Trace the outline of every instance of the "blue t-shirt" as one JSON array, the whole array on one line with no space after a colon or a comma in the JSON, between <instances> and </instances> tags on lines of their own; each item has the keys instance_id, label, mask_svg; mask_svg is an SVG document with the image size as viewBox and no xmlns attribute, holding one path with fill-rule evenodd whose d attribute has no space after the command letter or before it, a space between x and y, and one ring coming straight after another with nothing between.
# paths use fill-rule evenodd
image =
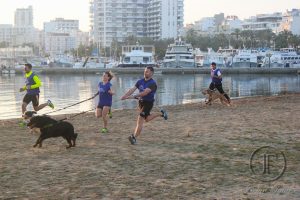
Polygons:
<instances>
[{"instance_id":1,"label":"blue t-shirt","mask_svg":"<svg viewBox=\"0 0 300 200\"><path fill-rule=\"evenodd\" d=\"M112 95L107 92L111 89L112 84L109 82L108 82L105 84L104 84L101 82L99 82L98 87L99 97L99 101L98 105L105 106L111 106L112 104Z\"/></svg>"},{"instance_id":2,"label":"blue t-shirt","mask_svg":"<svg viewBox=\"0 0 300 200\"><path fill-rule=\"evenodd\" d=\"M140 93L144 91L147 88L151 89L151 92L147 95L141 98L144 101L154 102L154 97L157 89L157 85L155 81L151 78L151 79L147 81L144 79L140 79L135 85L136 89L137 87Z\"/></svg>"},{"instance_id":3,"label":"blue t-shirt","mask_svg":"<svg viewBox=\"0 0 300 200\"><path fill-rule=\"evenodd\" d=\"M221 73L220 69L217 69L213 70L212 68L211 73L212 82L216 84L221 84L222 82L222 78L217 78L213 76L217 76L221 75Z\"/></svg>"}]
</instances>

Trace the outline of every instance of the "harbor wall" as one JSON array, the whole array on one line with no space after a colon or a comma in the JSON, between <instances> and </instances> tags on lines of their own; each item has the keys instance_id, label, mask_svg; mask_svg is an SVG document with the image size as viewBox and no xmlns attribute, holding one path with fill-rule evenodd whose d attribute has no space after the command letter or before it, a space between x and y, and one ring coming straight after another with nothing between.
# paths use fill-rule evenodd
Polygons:
<instances>
[{"instance_id":1,"label":"harbor wall","mask_svg":"<svg viewBox=\"0 0 300 200\"><path fill-rule=\"evenodd\" d=\"M103 69L105 68L97 69L91 69L57 68L33 68L33 71L40 74L100 74L107 70L111 71L116 74L140 74L144 72L144 68L119 68ZM296 74L300 72L300 68L221 68L223 74ZM210 74L210 68L155 68L155 74ZM24 69L16 69L15 72L17 74L22 74Z\"/></svg>"}]
</instances>

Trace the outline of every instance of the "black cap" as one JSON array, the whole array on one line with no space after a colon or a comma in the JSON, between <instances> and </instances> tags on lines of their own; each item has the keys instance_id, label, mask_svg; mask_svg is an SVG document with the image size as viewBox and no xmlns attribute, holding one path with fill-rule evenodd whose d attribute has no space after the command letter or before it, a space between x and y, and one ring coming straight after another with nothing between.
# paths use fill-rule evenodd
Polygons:
<instances>
[{"instance_id":1,"label":"black cap","mask_svg":"<svg viewBox=\"0 0 300 200\"><path fill-rule=\"evenodd\" d=\"M212 62L211 65L216 66L216 63L214 62Z\"/></svg>"}]
</instances>

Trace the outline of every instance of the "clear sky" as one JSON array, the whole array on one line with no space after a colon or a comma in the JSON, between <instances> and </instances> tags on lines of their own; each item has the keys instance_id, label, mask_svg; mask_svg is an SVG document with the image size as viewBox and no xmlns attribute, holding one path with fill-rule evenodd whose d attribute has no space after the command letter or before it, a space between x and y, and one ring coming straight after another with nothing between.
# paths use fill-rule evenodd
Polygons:
<instances>
[{"instance_id":1,"label":"clear sky","mask_svg":"<svg viewBox=\"0 0 300 200\"><path fill-rule=\"evenodd\" d=\"M13 24L14 16L14 11L18 8L26 8L30 5L33 5L34 15L34 26L42 30L43 26L43 22L52 20L58 17L61 17L69 19L79 19L80 29L85 31L89 31L89 0L0 0L0 24ZM185 0L185 23L191 23L204 17L208 17L221 12L225 13L225 15L236 15L242 19L259 14L263 13L282 12L288 9L296 8L300 9L300 0Z\"/></svg>"}]
</instances>

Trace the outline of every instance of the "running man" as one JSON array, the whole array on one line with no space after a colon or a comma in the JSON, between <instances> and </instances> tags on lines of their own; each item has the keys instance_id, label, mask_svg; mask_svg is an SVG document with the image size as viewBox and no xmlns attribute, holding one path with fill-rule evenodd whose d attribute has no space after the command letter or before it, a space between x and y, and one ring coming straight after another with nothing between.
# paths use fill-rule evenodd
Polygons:
<instances>
[{"instance_id":1,"label":"running man","mask_svg":"<svg viewBox=\"0 0 300 200\"><path fill-rule=\"evenodd\" d=\"M38 111L42 109L47 106L52 107L50 108L54 109L54 107L53 103L49 100L46 103L39 105L39 96L40 92L39 87L41 86L41 82L38 76L33 72L32 71L32 65L30 64L25 64L24 71L25 69L25 79L26 77L25 86L21 88L20 87L20 92L22 92L26 90L26 93L23 99L22 108L22 117L24 117L24 113L26 112L27 107L30 102L32 102L33 107L35 111Z\"/></svg>"},{"instance_id":2,"label":"running man","mask_svg":"<svg viewBox=\"0 0 300 200\"><path fill-rule=\"evenodd\" d=\"M153 67L146 67L144 71L144 78L139 80L138 80L134 87L129 90L121 99L121 100L130 99L138 99L139 101L139 107L140 111L139 115L137 119L137 123L134 134L133 134L128 138L130 142L132 145L136 144L137 140L137 138L141 133L143 126L144 122L148 122L158 117L163 117L166 121L168 118L168 116L166 111L162 109L159 113L151 114L150 113L153 107L153 104L155 100L155 94L157 89L157 85L155 81L152 78L154 71ZM136 89L138 89L139 93L135 95L132 96Z\"/></svg>"},{"instance_id":3,"label":"running man","mask_svg":"<svg viewBox=\"0 0 300 200\"><path fill-rule=\"evenodd\" d=\"M97 106L95 114L97 118L98 118L102 117L103 121L103 126L105 126L101 129L101 133L107 133L108 131L107 127L108 121L107 116L108 114L110 118L112 117L111 112L112 100L112 96L114 93L111 89L112 84L110 82L113 77L113 76L109 71L105 71L107 72L104 72L102 78L102 82L99 82L98 87L98 91L96 95L100 94L99 95L99 99L98 106Z\"/></svg>"},{"instance_id":4,"label":"running man","mask_svg":"<svg viewBox=\"0 0 300 200\"><path fill-rule=\"evenodd\" d=\"M221 94L227 99L228 103L230 103L231 102L229 97L224 91L222 87L222 75L220 69L216 68L216 64L217 63L213 62L211 64L211 76L212 82L211 82L209 87L210 91L212 91L216 88L219 92ZM211 94L209 97L209 103L211 100Z\"/></svg>"}]
</instances>

